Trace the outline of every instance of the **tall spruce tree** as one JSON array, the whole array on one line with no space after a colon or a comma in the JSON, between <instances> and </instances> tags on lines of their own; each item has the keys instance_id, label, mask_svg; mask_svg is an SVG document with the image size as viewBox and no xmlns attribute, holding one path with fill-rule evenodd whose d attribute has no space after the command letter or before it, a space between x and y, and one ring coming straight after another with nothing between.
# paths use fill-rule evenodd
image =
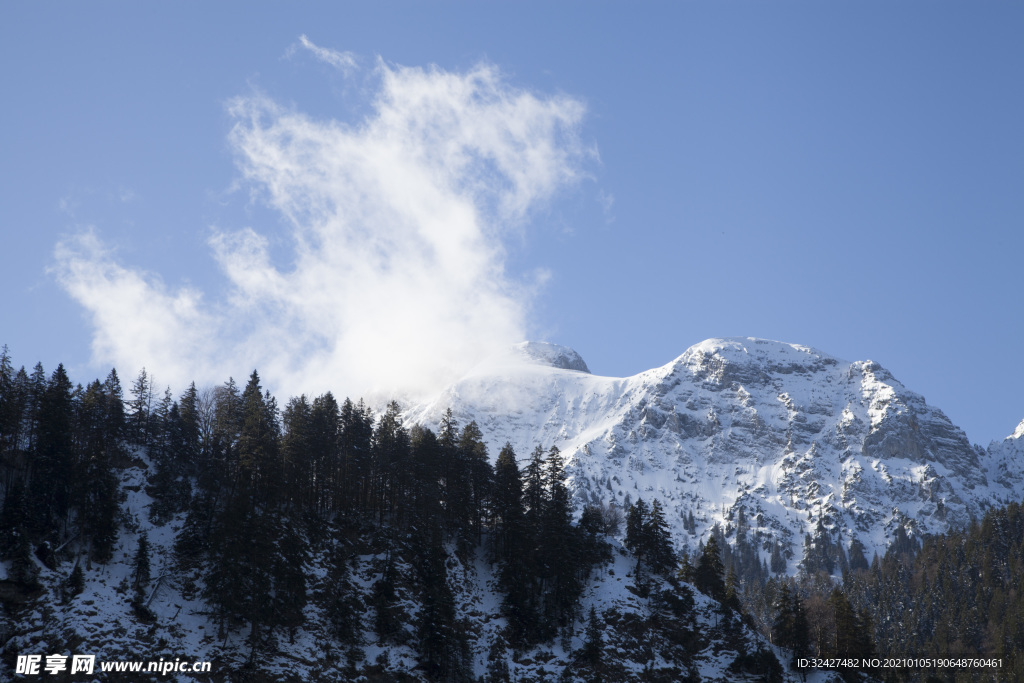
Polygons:
<instances>
[{"instance_id":1,"label":"tall spruce tree","mask_svg":"<svg viewBox=\"0 0 1024 683\"><path fill-rule=\"evenodd\" d=\"M493 513L494 525L492 551L495 558L499 563L499 585L503 595L502 610L508 622L509 640L514 646L521 647L533 638L536 629L537 607L532 581L535 571L533 564L533 545L526 523L523 501L522 483L513 448L507 443L499 454L495 468Z\"/></svg>"},{"instance_id":2,"label":"tall spruce tree","mask_svg":"<svg viewBox=\"0 0 1024 683\"><path fill-rule=\"evenodd\" d=\"M652 570L657 573L665 573L670 571L674 568L676 561L667 522L664 515L663 507L658 499L654 499L651 506L650 513L643 527L642 537L645 545L649 564Z\"/></svg>"},{"instance_id":3,"label":"tall spruce tree","mask_svg":"<svg viewBox=\"0 0 1024 683\"><path fill-rule=\"evenodd\" d=\"M694 572L694 582L697 589L720 602L725 599L724 570L717 534L713 532L704 546Z\"/></svg>"}]
</instances>

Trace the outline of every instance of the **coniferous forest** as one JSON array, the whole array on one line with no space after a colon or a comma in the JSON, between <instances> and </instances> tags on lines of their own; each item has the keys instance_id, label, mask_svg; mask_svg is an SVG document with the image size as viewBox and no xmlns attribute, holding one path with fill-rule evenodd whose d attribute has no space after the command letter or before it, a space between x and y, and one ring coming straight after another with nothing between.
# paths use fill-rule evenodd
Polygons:
<instances>
[{"instance_id":1,"label":"coniferous forest","mask_svg":"<svg viewBox=\"0 0 1024 683\"><path fill-rule=\"evenodd\" d=\"M232 379L213 389L159 390L143 369L125 390L116 370L84 386L71 381L63 367L16 370L5 348L0 359L0 605L0 677L11 678L19 654L103 650L127 660L175 654L214 661L214 671L182 680L548 681L698 681L716 671L722 680L795 680L797 659L811 657L1002 657L1001 669L906 668L835 669L842 680L933 681L1024 680L1024 662L1013 655L1024 648L1024 516L1018 504L994 511L965 530L921 540L901 535L884 557L865 558L862 547L811 543L799 577L784 576L776 545L746 534L742 517L692 549L676 546L660 501L638 499L626 508L575 504L557 447L541 443L528 455L509 446L490 454L478 424L458 424L449 411L436 430L405 425L396 402L375 413L363 402L326 395L291 398L282 408L253 372L242 387ZM95 613L103 583L122 605L117 619ZM200 643L204 652L180 652L181 643ZM205 629L199 640L188 640L188 628ZM103 680L149 680L110 673ZM499 618L487 621L489 598Z\"/></svg>"}]
</instances>

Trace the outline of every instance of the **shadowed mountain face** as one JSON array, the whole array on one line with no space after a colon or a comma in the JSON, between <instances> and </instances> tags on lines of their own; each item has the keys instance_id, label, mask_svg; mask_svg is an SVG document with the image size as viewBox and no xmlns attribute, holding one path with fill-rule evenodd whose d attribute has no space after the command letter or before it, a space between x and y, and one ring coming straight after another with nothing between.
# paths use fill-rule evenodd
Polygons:
<instances>
[{"instance_id":1,"label":"shadowed mountain face","mask_svg":"<svg viewBox=\"0 0 1024 683\"><path fill-rule=\"evenodd\" d=\"M858 538L868 554L882 554L902 525L909 533L937 533L980 517L987 508L1020 498L1024 430L987 451L971 445L961 430L877 363L869 361L846 362L805 346L750 338L711 339L694 346L667 365L627 378L594 377L576 352L552 345L523 344L507 356L485 364L431 401L408 411L408 420L434 428L449 406L461 424L474 419L488 437L492 458L507 440L524 459L537 445L560 448L578 501L602 503L658 498L665 507L677 544L694 546L717 522L730 534L742 516L746 532L759 539L766 553L776 539L789 549L789 569L794 572L804 552L805 535L826 535L845 549ZM692 512L696 525L693 534L684 529L683 522Z\"/></svg>"}]
</instances>

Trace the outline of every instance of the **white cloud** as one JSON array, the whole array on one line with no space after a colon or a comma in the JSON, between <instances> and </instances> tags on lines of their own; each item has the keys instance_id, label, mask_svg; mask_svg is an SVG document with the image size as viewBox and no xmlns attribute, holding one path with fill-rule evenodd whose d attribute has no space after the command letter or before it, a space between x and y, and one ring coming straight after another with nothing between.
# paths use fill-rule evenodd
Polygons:
<instances>
[{"instance_id":1,"label":"white cloud","mask_svg":"<svg viewBox=\"0 0 1024 683\"><path fill-rule=\"evenodd\" d=\"M356 69L357 65L357 60L354 54L350 52L341 52L327 48L320 47L310 41L306 35L301 35L299 39L301 45L312 53L318 59L340 70L347 75Z\"/></svg>"},{"instance_id":2,"label":"white cloud","mask_svg":"<svg viewBox=\"0 0 1024 683\"><path fill-rule=\"evenodd\" d=\"M284 396L328 390L354 396L375 393L418 394L439 387L497 349L524 338L533 284L512 280L504 270L503 238L560 188L578 180L593 151L580 143L577 132L585 107L567 96L541 96L510 86L495 67L481 64L466 73L390 66L379 60L375 70L380 83L368 118L357 122L315 120L259 94L238 98L228 106L236 122L229 137L243 178L262 200L286 217L294 250L287 270L274 265L267 238L250 228L235 232L214 231L209 244L230 285L228 294L210 303L194 290L169 291L158 278L118 265L92 232L62 241L56 249L58 280L92 315L94 360L132 373L145 366L179 388L190 380L213 383L257 366L267 385Z\"/></svg>"}]
</instances>

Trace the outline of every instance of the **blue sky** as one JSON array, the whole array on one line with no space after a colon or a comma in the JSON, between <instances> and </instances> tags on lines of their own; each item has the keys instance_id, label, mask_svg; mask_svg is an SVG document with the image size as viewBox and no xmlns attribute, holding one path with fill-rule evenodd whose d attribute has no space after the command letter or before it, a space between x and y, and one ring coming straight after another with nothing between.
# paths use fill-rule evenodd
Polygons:
<instances>
[{"instance_id":1,"label":"blue sky","mask_svg":"<svg viewBox=\"0 0 1024 683\"><path fill-rule=\"evenodd\" d=\"M245 377L255 363L278 391L360 392L369 380L432 358L455 363L514 333L573 346L600 374L627 375L666 363L697 341L716 336L759 336L810 345L844 359L876 359L982 443L1008 435L1024 415L1024 364L1021 360L1024 230L1024 5L1008 3L477 3L324 4L14 4L0 8L0 227L2 243L0 338L21 365L65 363L79 381L106 374L112 361L127 379L144 363L159 379ZM444 135L461 139L467 166L451 172ZM344 213L316 213L325 199L363 197ZM422 226L380 211L408 199ZM320 174L286 175L287 159L321 164ZM355 277L383 246L396 245L386 264ZM420 324L410 329L380 313L390 309ZM423 310L446 321L424 332ZM462 225L459 240L429 226ZM213 338L222 343L218 352L197 351ZM509 139L522 123L530 139ZM330 329L346 342L333 352Z\"/></svg>"}]
</instances>

